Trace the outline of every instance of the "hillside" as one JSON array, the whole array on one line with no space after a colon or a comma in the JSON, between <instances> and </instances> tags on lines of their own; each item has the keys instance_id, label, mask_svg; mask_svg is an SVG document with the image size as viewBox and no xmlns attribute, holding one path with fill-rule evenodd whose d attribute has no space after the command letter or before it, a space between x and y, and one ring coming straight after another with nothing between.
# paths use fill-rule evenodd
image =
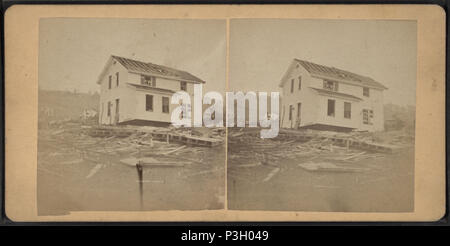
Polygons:
<instances>
[{"instance_id":1,"label":"hillside","mask_svg":"<svg viewBox=\"0 0 450 246\"><path fill-rule=\"evenodd\" d=\"M414 106L401 106L393 104L384 104L384 110L385 126L386 130L398 130L402 129L409 130L415 130L415 110L416 110Z\"/></svg>"},{"instance_id":2,"label":"hillside","mask_svg":"<svg viewBox=\"0 0 450 246\"><path fill-rule=\"evenodd\" d=\"M38 97L39 121L45 120L54 121L66 120L70 119L74 120L80 118L80 114L86 109L92 109L98 112L99 97L98 93L91 94L87 93L77 93L66 91L55 91L39 90Z\"/></svg>"}]
</instances>

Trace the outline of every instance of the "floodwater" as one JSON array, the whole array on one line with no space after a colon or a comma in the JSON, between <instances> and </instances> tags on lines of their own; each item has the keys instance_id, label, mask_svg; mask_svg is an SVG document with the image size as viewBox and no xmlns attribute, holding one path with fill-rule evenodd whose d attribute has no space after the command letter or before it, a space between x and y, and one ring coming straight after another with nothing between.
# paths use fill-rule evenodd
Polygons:
<instances>
[{"instance_id":1,"label":"floodwater","mask_svg":"<svg viewBox=\"0 0 450 246\"><path fill-rule=\"evenodd\" d=\"M378 158L369 159L352 164L352 166L363 167L367 171L357 172L310 171L297 166L306 160L299 159L280 159L276 165L252 165L237 167L249 163L241 163L237 160L228 164L228 209L246 210L297 211L344 212L411 212L414 208L414 148L410 147L401 151Z\"/></svg>"},{"instance_id":2,"label":"floodwater","mask_svg":"<svg viewBox=\"0 0 450 246\"><path fill-rule=\"evenodd\" d=\"M140 183L137 168L124 164L119 160L135 156L152 154L152 148L144 146L144 150L136 151L121 139L102 139L86 136L77 131L73 132L67 131L61 133L53 130L39 129L38 145L37 202L39 215L51 215L66 214L72 211L132 211L165 210L191 210L224 209L224 185L225 147L221 146L211 148L205 147L189 147L171 154L167 157L189 163L183 166L176 166L156 167L144 166L142 174L142 202L139 187ZM182 144L160 142L154 141L154 149L179 148ZM116 146L117 151L109 147Z\"/></svg>"}]
</instances>

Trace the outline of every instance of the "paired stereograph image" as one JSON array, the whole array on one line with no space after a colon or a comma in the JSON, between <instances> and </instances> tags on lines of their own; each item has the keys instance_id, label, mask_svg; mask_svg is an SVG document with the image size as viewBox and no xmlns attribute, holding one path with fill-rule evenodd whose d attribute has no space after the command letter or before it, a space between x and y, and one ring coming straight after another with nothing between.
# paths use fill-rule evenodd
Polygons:
<instances>
[{"instance_id":1,"label":"paired stereograph image","mask_svg":"<svg viewBox=\"0 0 450 246\"><path fill-rule=\"evenodd\" d=\"M227 20L102 19L98 18L44 18L39 23L39 65L37 202L39 215L63 215L75 211L110 211L231 210L349 212L414 212L414 161L417 30L416 21L261 19L231 19L227 36ZM188 109L173 97L180 93L188 97L191 102ZM260 94L268 94L265 114L261 114L262 103ZM187 119L182 127L174 126L173 121ZM268 137L261 132L269 129L276 135ZM243 100L228 96L242 93ZM228 99L237 99L229 105Z\"/></svg>"}]
</instances>

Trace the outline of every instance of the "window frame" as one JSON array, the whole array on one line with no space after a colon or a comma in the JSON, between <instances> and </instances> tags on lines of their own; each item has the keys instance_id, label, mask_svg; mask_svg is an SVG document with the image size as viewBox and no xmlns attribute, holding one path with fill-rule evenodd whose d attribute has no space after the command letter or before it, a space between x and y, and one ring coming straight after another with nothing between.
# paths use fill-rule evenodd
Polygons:
<instances>
[{"instance_id":1,"label":"window frame","mask_svg":"<svg viewBox=\"0 0 450 246\"><path fill-rule=\"evenodd\" d=\"M374 114L373 110L369 109L363 109L363 124L368 125L373 125L373 122Z\"/></svg>"},{"instance_id":2,"label":"window frame","mask_svg":"<svg viewBox=\"0 0 450 246\"><path fill-rule=\"evenodd\" d=\"M363 87L363 96L368 97L370 97L370 88L368 87Z\"/></svg>"},{"instance_id":3,"label":"window frame","mask_svg":"<svg viewBox=\"0 0 450 246\"><path fill-rule=\"evenodd\" d=\"M107 112L107 116L110 117L111 115L111 103L112 102L108 101Z\"/></svg>"},{"instance_id":4,"label":"window frame","mask_svg":"<svg viewBox=\"0 0 450 246\"><path fill-rule=\"evenodd\" d=\"M327 102L327 116L331 117L335 117L336 111L336 100L332 99L328 99ZM333 108L332 106L332 111L331 113L330 107L330 102L332 102Z\"/></svg>"},{"instance_id":5,"label":"window frame","mask_svg":"<svg viewBox=\"0 0 450 246\"><path fill-rule=\"evenodd\" d=\"M302 76L299 76L298 79L299 84L298 82L299 87L298 85L298 90L301 90L302 88Z\"/></svg>"},{"instance_id":6,"label":"window frame","mask_svg":"<svg viewBox=\"0 0 450 246\"><path fill-rule=\"evenodd\" d=\"M347 119L351 119L351 103L349 102L344 102L344 118ZM346 107L348 104L348 110Z\"/></svg>"},{"instance_id":7,"label":"window frame","mask_svg":"<svg viewBox=\"0 0 450 246\"><path fill-rule=\"evenodd\" d=\"M145 108L146 112L153 112L154 106L154 96L150 94L146 94L145 97L146 95L145 104ZM151 107L149 107L149 100L147 99L151 98Z\"/></svg>"},{"instance_id":8,"label":"window frame","mask_svg":"<svg viewBox=\"0 0 450 246\"><path fill-rule=\"evenodd\" d=\"M119 72L116 72L116 87L119 87Z\"/></svg>"},{"instance_id":9,"label":"window frame","mask_svg":"<svg viewBox=\"0 0 450 246\"><path fill-rule=\"evenodd\" d=\"M108 84L108 88L109 90L112 89L112 75L109 75L109 79L108 82L109 80Z\"/></svg>"},{"instance_id":10,"label":"window frame","mask_svg":"<svg viewBox=\"0 0 450 246\"><path fill-rule=\"evenodd\" d=\"M293 119L292 115L293 117L294 106L293 105L289 105L289 120L292 120Z\"/></svg>"},{"instance_id":11,"label":"window frame","mask_svg":"<svg viewBox=\"0 0 450 246\"><path fill-rule=\"evenodd\" d=\"M291 79L291 85L290 90L291 94L294 93L294 79Z\"/></svg>"},{"instance_id":12,"label":"window frame","mask_svg":"<svg viewBox=\"0 0 450 246\"><path fill-rule=\"evenodd\" d=\"M337 81L327 80L323 80L323 89L331 91L338 92L339 88L339 83ZM331 83L332 86L327 86Z\"/></svg>"},{"instance_id":13,"label":"window frame","mask_svg":"<svg viewBox=\"0 0 450 246\"><path fill-rule=\"evenodd\" d=\"M180 90L183 91L187 91L187 82L185 81L180 81Z\"/></svg>"},{"instance_id":14,"label":"window frame","mask_svg":"<svg viewBox=\"0 0 450 246\"><path fill-rule=\"evenodd\" d=\"M156 78L155 76L145 75L141 75L141 84L144 85L149 86L155 88L156 86ZM146 83L149 81L151 83Z\"/></svg>"},{"instance_id":15,"label":"window frame","mask_svg":"<svg viewBox=\"0 0 450 246\"><path fill-rule=\"evenodd\" d=\"M163 96L162 99L162 113L168 113L166 114L170 113L170 102L169 97L167 97ZM164 104L166 98L167 104L167 105ZM167 111L165 111L165 107L167 107Z\"/></svg>"}]
</instances>

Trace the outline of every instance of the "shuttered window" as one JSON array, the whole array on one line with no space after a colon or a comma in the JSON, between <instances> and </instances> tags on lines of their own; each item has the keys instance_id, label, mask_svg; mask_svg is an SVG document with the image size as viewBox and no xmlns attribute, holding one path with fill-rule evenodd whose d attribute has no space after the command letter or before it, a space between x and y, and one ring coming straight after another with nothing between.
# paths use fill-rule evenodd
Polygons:
<instances>
[{"instance_id":1,"label":"shuttered window","mask_svg":"<svg viewBox=\"0 0 450 246\"><path fill-rule=\"evenodd\" d=\"M153 111L153 95L146 95L146 111Z\"/></svg>"},{"instance_id":2,"label":"shuttered window","mask_svg":"<svg viewBox=\"0 0 450 246\"><path fill-rule=\"evenodd\" d=\"M328 106L327 115L330 116L334 117L335 115L335 100L329 99L328 100Z\"/></svg>"},{"instance_id":3,"label":"shuttered window","mask_svg":"<svg viewBox=\"0 0 450 246\"><path fill-rule=\"evenodd\" d=\"M363 96L369 97L370 96L370 92L368 87L363 87Z\"/></svg>"},{"instance_id":4,"label":"shuttered window","mask_svg":"<svg viewBox=\"0 0 450 246\"><path fill-rule=\"evenodd\" d=\"M107 116L110 116L111 114L111 102L108 102L107 111Z\"/></svg>"},{"instance_id":5,"label":"shuttered window","mask_svg":"<svg viewBox=\"0 0 450 246\"><path fill-rule=\"evenodd\" d=\"M294 108L294 107L295 106L291 105L289 107L289 120L293 120L292 119L293 114L292 116Z\"/></svg>"},{"instance_id":6,"label":"shuttered window","mask_svg":"<svg viewBox=\"0 0 450 246\"><path fill-rule=\"evenodd\" d=\"M373 123L373 116L374 118L373 110L363 109L363 124L365 124L372 125Z\"/></svg>"},{"instance_id":7,"label":"shuttered window","mask_svg":"<svg viewBox=\"0 0 450 246\"><path fill-rule=\"evenodd\" d=\"M302 84L302 78L300 75L298 78L298 90L301 90Z\"/></svg>"},{"instance_id":8,"label":"shuttered window","mask_svg":"<svg viewBox=\"0 0 450 246\"><path fill-rule=\"evenodd\" d=\"M344 118L350 119L351 117L351 103L348 102L344 102Z\"/></svg>"},{"instance_id":9,"label":"shuttered window","mask_svg":"<svg viewBox=\"0 0 450 246\"><path fill-rule=\"evenodd\" d=\"M182 82L184 81L180 82L180 89L183 91L187 91L187 82Z\"/></svg>"},{"instance_id":10,"label":"shuttered window","mask_svg":"<svg viewBox=\"0 0 450 246\"><path fill-rule=\"evenodd\" d=\"M162 112L165 113L169 113L169 98L167 97L162 97Z\"/></svg>"},{"instance_id":11,"label":"shuttered window","mask_svg":"<svg viewBox=\"0 0 450 246\"><path fill-rule=\"evenodd\" d=\"M153 87L156 87L156 78L152 76L150 76L142 75L141 78L141 84Z\"/></svg>"}]
</instances>

